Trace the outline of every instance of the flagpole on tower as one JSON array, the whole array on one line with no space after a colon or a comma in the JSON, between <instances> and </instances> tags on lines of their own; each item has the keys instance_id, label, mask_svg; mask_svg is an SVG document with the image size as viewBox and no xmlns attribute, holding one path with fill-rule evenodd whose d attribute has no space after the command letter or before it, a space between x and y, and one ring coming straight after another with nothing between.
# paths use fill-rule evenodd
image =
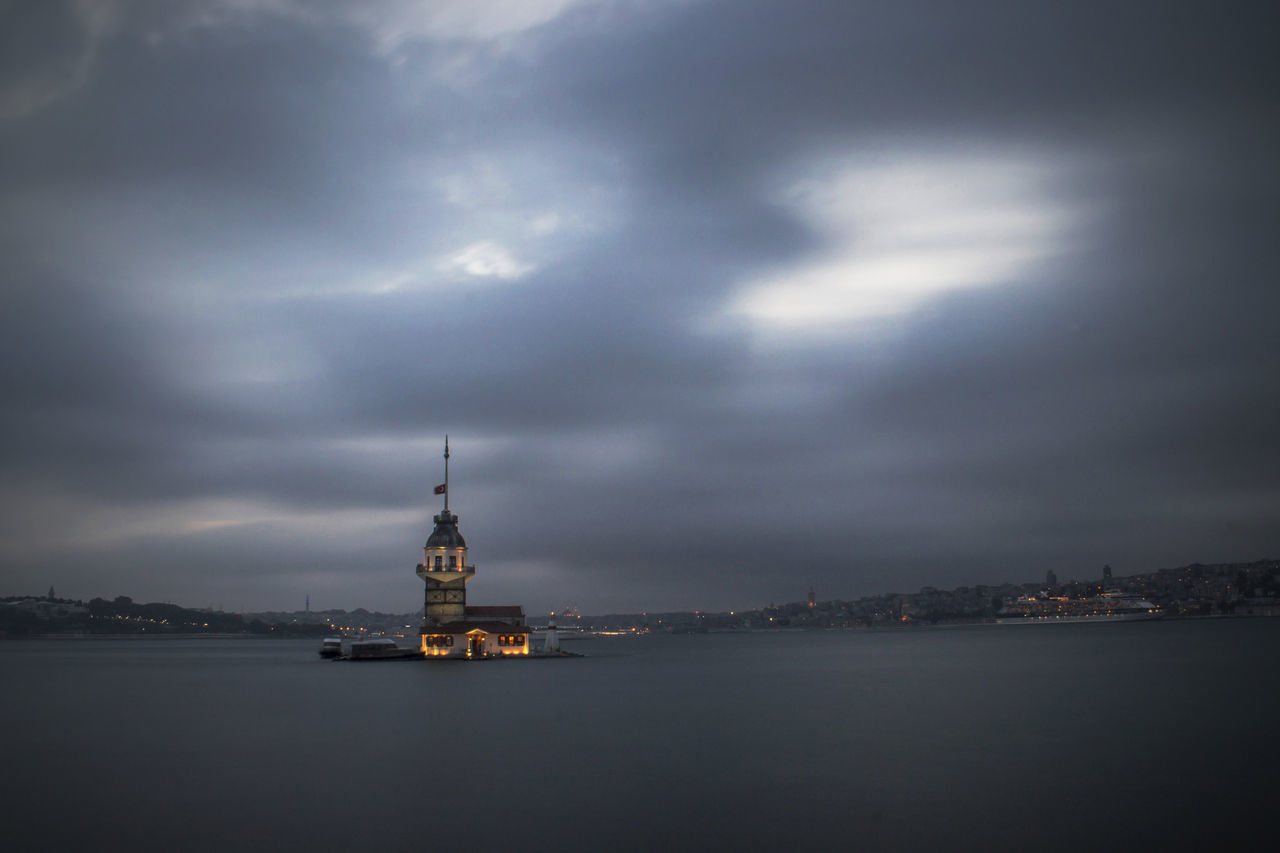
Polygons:
<instances>
[{"instance_id":1,"label":"flagpole on tower","mask_svg":"<svg viewBox=\"0 0 1280 853\"><path fill-rule=\"evenodd\" d=\"M449 455L448 437L446 433L444 455L445 465L445 494L444 509L447 514L449 507L448 471Z\"/></svg>"}]
</instances>

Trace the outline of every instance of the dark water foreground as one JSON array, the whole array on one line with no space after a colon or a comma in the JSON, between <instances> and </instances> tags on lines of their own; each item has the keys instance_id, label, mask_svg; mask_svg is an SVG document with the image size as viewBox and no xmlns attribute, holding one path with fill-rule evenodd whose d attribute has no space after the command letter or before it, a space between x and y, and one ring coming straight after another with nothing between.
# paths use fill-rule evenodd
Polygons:
<instances>
[{"instance_id":1,"label":"dark water foreground","mask_svg":"<svg viewBox=\"0 0 1280 853\"><path fill-rule=\"evenodd\" d=\"M317 658L315 641L88 639L0 643L0 717L4 729L0 840L10 850L740 850L1041 850L1270 847L1280 771L1275 683L1280 664L1280 620L1223 620L1214 622L996 627L874 633L655 636L574 643L588 658L544 661L330 663Z\"/></svg>"}]
</instances>

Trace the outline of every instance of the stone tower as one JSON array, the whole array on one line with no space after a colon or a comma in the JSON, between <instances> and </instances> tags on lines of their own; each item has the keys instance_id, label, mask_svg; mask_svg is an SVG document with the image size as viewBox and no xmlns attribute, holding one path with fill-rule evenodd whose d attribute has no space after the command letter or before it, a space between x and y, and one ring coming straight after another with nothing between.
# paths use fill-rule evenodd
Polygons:
<instances>
[{"instance_id":1,"label":"stone tower","mask_svg":"<svg viewBox=\"0 0 1280 853\"><path fill-rule=\"evenodd\" d=\"M474 576L475 567L467 563L467 546L457 527L458 517L449 511L448 474L449 449L446 435L445 450L445 484L435 487L435 494L444 494L444 509L433 518L435 526L424 547L424 560L416 568L417 575L425 581L424 627L432 627L463 620L466 612L466 583Z\"/></svg>"}]
</instances>

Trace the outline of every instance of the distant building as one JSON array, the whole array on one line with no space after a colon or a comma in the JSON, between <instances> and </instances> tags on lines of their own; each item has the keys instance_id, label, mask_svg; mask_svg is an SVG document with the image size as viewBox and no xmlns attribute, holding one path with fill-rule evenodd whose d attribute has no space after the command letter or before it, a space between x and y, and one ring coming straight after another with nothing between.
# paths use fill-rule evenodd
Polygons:
<instances>
[{"instance_id":1,"label":"distant building","mask_svg":"<svg viewBox=\"0 0 1280 853\"><path fill-rule=\"evenodd\" d=\"M530 633L521 605L468 606L466 584L475 574L475 566L467 562L468 547L458 528L458 516L449 511L448 470L449 450L446 436L445 451L445 483L436 487L435 492L444 495L444 509L432 518L435 526L424 547L424 561L416 566L416 573L426 584L424 614L421 630L421 649L428 657L453 657L473 659L500 655L527 655L530 651Z\"/></svg>"},{"instance_id":2,"label":"distant building","mask_svg":"<svg viewBox=\"0 0 1280 853\"><path fill-rule=\"evenodd\" d=\"M811 586L808 591L808 597L807 602L809 608L816 608L815 589Z\"/></svg>"},{"instance_id":3,"label":"distant building","mask_svg":"<svg viewBox=\"0 0 1280 853\"><path fill-rule=\"evenodd\" d=\"M1058 579L1056 573L1051 569L1046 572L1046 587L1056 587L1058 584Z\"/></svg>"},{"instance_id":4,"label":"distant building","mask_svg":"<svg viewBox=\"0 0 1280 853\"><path fill-rule=\"evenodd\" d=\"M1109 564L1103 566L1103 580L1104 582L1112 580L1112 568Z\"/></svg>"}]
</instances>

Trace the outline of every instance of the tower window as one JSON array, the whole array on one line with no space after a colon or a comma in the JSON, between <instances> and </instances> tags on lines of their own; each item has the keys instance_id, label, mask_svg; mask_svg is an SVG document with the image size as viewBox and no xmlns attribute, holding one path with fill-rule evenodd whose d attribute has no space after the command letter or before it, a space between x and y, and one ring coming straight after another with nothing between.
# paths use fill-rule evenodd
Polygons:
<instances>
[{"instance_id":1,"label":"tower window","mask_svg":"<svg viewBox=\"0 0 1280 853\"><path fill-rule=\"evenodd\" d=\"M451 555L449 558L449 567L452 569L457 567L457 559L456 555Z\"/></svg>"},{"instance_id":2,"label":"tower window","mask_svg":"<svg viewBox=\"0 0 1280 853\"><path fill-rule=\"evenodd\" d=\"M440 569L442 566L442 556L436 555L434 560L436 569Z\"/></svg>"}]
</instances>

